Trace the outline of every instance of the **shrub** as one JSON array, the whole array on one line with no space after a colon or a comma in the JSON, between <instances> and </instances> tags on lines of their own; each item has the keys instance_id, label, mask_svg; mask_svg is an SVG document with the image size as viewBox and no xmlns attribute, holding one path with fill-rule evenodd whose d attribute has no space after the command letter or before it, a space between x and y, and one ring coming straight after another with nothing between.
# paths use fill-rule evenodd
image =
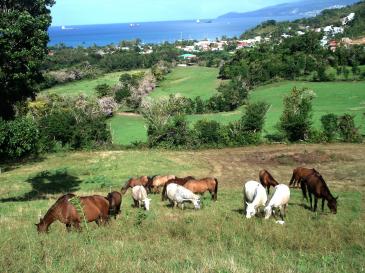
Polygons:
<instances>
[{"instance_id":1,"label":"shrub","mask_svg":"<svg viewBox=\"0 0 365 273\"><path fill-rule=\"evenodd\" d=\"M107 97L105 96L110 96L112 91L111 86L110 86L107 84L100 84L95 87L95 88L97 95L98 98Z\"/></svg>"},{"instance_id":2,"label":"shrub","mask_svg":"<svg viewBox=\"0 0 365 273\"><path fill-rule=\"evenodd\" d=\"M330 142L334 140L336 136L336 134L338 130L338 122L337 124L338 119L337 115L333 114L328 114L321 117L321 121L323 129L323 132L328 142L329 141Z\"/></svg>"},{"instance_id":3,"label":"shrub","mask_svg":"<svg viewBox=\"0 0 365 273\"><path fill-rule=\"evenodd\" d=\"M358 129L355 125L354 116L353 116L349 114L343 114L345 115L339 117L338 128L339 128L339 132L344 142L361 142L362 138L360 134Z\"/></svg>"},{"instance_id":4,"label":"shrub","mask_svg":"<svg viewBox=\"0 0 365 273\"><path fill-rule=\"evenodd\" d=\"M0 157L6 157L12 159L17 159L31 154L37 152L37 146L38 142L39 134L36 123L32 119L24 117L18 117L13 120L8 122L0 121L1 132L0 135Z\"/></svg>"},{"instance_id":5,"label":"shrub","mask_svg":"<svg viewBox=\"0 0 365 273\"><path fill-rule=\"evenodd\" d=\"M310 131L312 122L311 123L312 100L314 96L313 92L306 89L298 89L294 87L291 92L289 96L285 97L283 102L284 104L284 109L279 122L278 127L286 136L289 141L295 141L308 139L307 138Z\"/></svg>"},{"instance_id":6,"label":"shrub","mask_svg":"<svg viewBox=\"0 0 365 273\"><path fill-rule=\"evenodd\" d=\"M242 120L243 130L246 131L255 133L256 132L261 132L263 128L267 111L269 110L269 106L267 103L263 102L254 102L256 103L251 103L247 105L245 114L243 115Z\"/></svg>"},{"instance_id":7,"label":"shrub","mask_svg":"<svg viewBox=\"0 0 365 273\"><path fill-rule=\"evenodd\" d=\"M195 131L196 129L197 137L198 139L201 144L210 144L210 145L219 143L221 139L220 138L220 127L221 127L219 123L215 121L201 120L199 120L194 126Z\"/></svg>"}]
</instances>

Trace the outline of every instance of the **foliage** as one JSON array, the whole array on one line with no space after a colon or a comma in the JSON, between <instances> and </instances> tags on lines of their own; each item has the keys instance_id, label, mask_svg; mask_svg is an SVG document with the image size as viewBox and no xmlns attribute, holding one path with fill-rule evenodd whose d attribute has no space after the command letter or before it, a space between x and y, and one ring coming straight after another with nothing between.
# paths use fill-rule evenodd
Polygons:
<instances>
[{"instance_id":1,"label":"foliage","mask_svg":"<svg viewBox=\"0 0 365 273\"><path fill-rule=\"evenodd\" d=\"M38 89L38 85L42 80L42 75L40 71L41 63L47 52L47 47L48 37L47 30L51 22L50 9L48 8L54 4L54 0L44 0L26 1L2 1L0 5L0 109L0 117L7 119L11 119L15 114L13 106L17 101L25 101L27 98L34 97Z\"/></svg>"},{"instance_id":2,"label":"foliage","mask_svg":"<svg viewBox=\"0 0 365 273\"><path fill-rule=\"evenodd\" d=\"M220 123L216 122L218 121L199 120L194 126L195 132L196 130L197 138L199 139L200 145L213 145L218 144L221 142L220 131L221 128Z\"/></svg>"},{"instance_id":3,"label":"foliage","mask_svg":"<svg viewBox=\"0 0 365 273\"><path fill-rule=\"evenodd\" d=\"M100 84L95 87L96 93L98 98L107 97L105 96L110 96L111 94L111 86L108 86L110 85L103 83L105 84Z\"/></svg>"},{"instance_id":4,"label":"foliage","mask_svg":"<svg viewBox=\"0 0 365 273\"><path fill-rule=\"evenodd\" d=\"M306 140L310 131L312 122L311 123L312 100L314 97L313 91L308 90L304 88L302 89L298 89L294 87L291 92L289 96L285 97L283 102L284 106L283 112L281 116L278 128L284 132L288 140L294 142L292 141Z\"/></svg>"},{"instance_id":5,"label":"foliage","mask_svg":"<svg viewBox=\"0 0 365 273\"><path fill-rule=\"evenodd\" d=\"M327 141L332 142L335 138L338 131L338 119L337 115L333 114L328 114L321 117L321 121L323 129L323 133L325 134Z\"/></svg>"},{"instance_id":6,"label":"foliage","mask_svg":"<svg viewBox=\"0 0 365 273\"><path fill-rule=\"evenodd\" d=\"M263 129L264 124L267 111L269 110L269 106L267 103L263 102L256 102L252 103L249 103L246 107L246 111L243 116L241 123L242 121L243 130L246 131L254 133L261 133Z\"/></svg>"},{"instance_id":7,"label":"foliage","mask_svg":"<svg viewBox=\"0 0 365 273\"><path fill-rule=\"evenodd\" d=\"M353 116L349 114L345 114L341 116L340 115L338 123L339 131L341 137L344 142L361 142L362 138L359 132L358 128L356 128L354 120L354 116Z\"/></svg>"},{"instance_id":8,"label":"foliage","mask_svg":"<svg viewBox=\"0 0 365 273\"><path fill-rule=\"evenodd\" d=\"M13 120L6 122L0 118L0 158L17 159L31 154L36 152L39 135L37 125L32 119L24 117L18 117Z\"/></svg>"}]
</instances>

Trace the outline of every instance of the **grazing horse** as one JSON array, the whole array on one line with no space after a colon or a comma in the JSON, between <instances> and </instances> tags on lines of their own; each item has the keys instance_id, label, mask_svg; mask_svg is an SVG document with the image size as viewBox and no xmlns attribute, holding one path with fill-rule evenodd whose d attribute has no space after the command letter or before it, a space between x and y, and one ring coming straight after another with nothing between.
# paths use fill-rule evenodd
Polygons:
<instances>
[{"instance_id":1,"label":"grazing horse","mask_svg":"<svg viewBox=\"0 0 365 273\"><path fill-rule=\"evenodd\" d=\"M132 197L134 202L134 206L136 207L140 207L143 205L146 210L149 211L150 203L151 199L148 198L146 189L142 186L138 185L139 186L134 186L132 189Z\"/></svg>"},{"instance_id":2,"label":"grazing horse","mask_svg":"<svg viewBox=\"0 0 365 273\"><path fill-rule=\"evenodd\" d=\"M44 217L40 219L40 223L36 224L38 232L48 232L48 228L53 222L57 220L65 224L68 231L70 231L72 225L79 230L81 229L80 222L83 221L84 217L87 222L91 222L95 221L99 225L100 223L104 223L108 222L109 218L108 211L109 213L109 204L106 198L102 196L97 195L80 197L79 198L83 212L83 215L79 215L78 210L75 206L71 204L70 199L77 197L73 194L67 194L60 197L56 202L47 212Z\"/></svg>"},{"instance_id":3,"label":"grazing horse","mask_svg":"<svg viewBox=\"0 0 365 273\"><path fill-rule=\"evenodd\" d=\"M116 219L118 214L120 214L121 210L120 210L122 198L122 194L116 191L112 191L114 192L109 193L107 197L107 199L109 203L109 214L110 216L114 216L114 219Z\"/></svg>"},{"instance_id":4,"label":"grazing horse","mask_svg":"<svg viewBox=\"0 0 365 273\"><path fill-rule=\"evenodd\" d=\"M278 184L280 185L275 186L275 191L271 199L268 204L264 209L265 213L265 219L269 219L273 211L273 209L279 209L280 211L280 216L282 220L284 220L286 207L287 207L290 197L290 190L288 186L283 184Z\"/></svg>"},{"instance_id":5,"label":"grazing horse","mask_svg":"<svg viewBox=\"0 0 365 273\"><path fill-rule=\"evenodd\" d=\"M139 185L146 187L148 189L150 189L151 180L152 179L147 176L142 176L138 178L130 178L122 188L121 191L122 195L123 195L127 192L128 188L132 188Z\"/></svg>"},{"instance_id":6,"label":"grazing horse","mask_svg":"<svg viewBox=\"0 0 365 273\"><path fill-rule=\"evenodd\" d=\"M164 186L168 181L177 178L173 175L169 175L165 176L157 176L153 177L152 182L152 187L156 193L160 193L160 188Z\"/></svg>"},{"instance_id":7,"label":"grazing horse","mask_svg":"<svg viewBox=\"0 0 365 273\"><path fill-rule=\"evenodd\" d=\"M269 196L270 190L270 186L274 187L278 185L279 184L267 170L264 169L259 172L259 179L262 185L266 188L267 188L267 193Z\"/></svg>"},{"instance_id":8,"label":"grazing horse","mask_svg":"<svg viewBox=\"0 0 365 273\"><path fill-rule=\"evenodd\" d=\"M172 179L166 182L163 188L162 193L162 201L165 201L167 198L166 189L169 184L174 183L182 186L187 182L190 180L194 180L196 178L192 176L186 176L188 177L181 178L175 177L175 179Z\"/></svg>"},{"instance_id":9,"label":"grazing horse","mask_svg":"<svg viewBox=\"0 0 365 273\"><path fill-rule=\"evenodd\" d=\"M293 170L293 174L291 179L289 183L289 187L294 187L292 188L299 187L300 185L301 179L312 174L316 173L320 174L313 168L314 169L310 169L303 167L298 167Z\"/></svg>"},{"instance_id":10,"label":"grazing horse","mask_svg":"<svg viewBox=\"0 0 365 273\"><path fill-rule=\"evenodd\" d=\"M309 194L310 204L311 211L312 209L312 193L315 199L314 202L314 206L313 211L316 211L317 207L318 198L322 198L322 213L324 210L324 203L327 199L327 204L332 213L337 214L337 201L338 197L334 198L322 176L318 173L312 173L314 174L304 177L301 181L301 186L303 195L308 201L307 194L307 190Z\"/></svg>"},{"instance_id":11,"label":"grazing horse","mask_svg":"<svg viewBox=\"0 0 365 273\"><path fill-rule=\"evenodd\" d=\"M246 218L248 219L254 216L257 212L260 207L264 207L267 201L267 196L265 188L258 182L254 181L249 181L245 183L244 188L244 211L246 211Z\"/></svg>"},{"instance_id":12,"label":"grazing horse","mask_svg":"<svg viewBox=\"0 0 365 273\"><path fill-rule=\"evenodd\" d=\"M170 183L167 187L166 191L167 193L168 198L173 205L174 209L179 204L181 204L181 209L184 209L184 202L191 202L194 204L194 208L196 209L200 209L200 196L199 196L195 194L191 191L183 186L174 183Z\"/></svg>"},{"instance_id":13,"label":"grazing horse","mask_svg":"<svg viewBox=\"0 0 365 273\"><path fill-rule=\"evenodd\" d=\"M183 185L183 186L191 191L196 194L203 194L207 191L209 191L212 197L212 200L216 201L217 199L218 185L218 180L215 178L207 177L209 178L205 178L196 180L190 180Z\"/></svg>"}]
</instances>

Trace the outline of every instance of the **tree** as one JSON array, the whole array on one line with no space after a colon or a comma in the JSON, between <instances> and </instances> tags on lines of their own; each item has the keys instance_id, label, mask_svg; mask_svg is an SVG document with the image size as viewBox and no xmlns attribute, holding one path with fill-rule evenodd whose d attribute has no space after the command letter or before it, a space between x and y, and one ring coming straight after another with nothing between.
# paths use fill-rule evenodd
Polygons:
<instances>
[{"instance_id":1,"label":"tree","mask_svg":"<svg viewBox=\"0 0 365 273\"><path fill-rule=\"evenodd\" d=\"M10 119L14 117L15 113L13 106L16 102L23 101L29 98L33 98L38 90L38 85L42 80L42 75L40 69L41 64L47 53L47 49L48 37L47 30L51 22L50 7L55 3L54 0L36 0L32 1L26 0L12 1L14 0L2 0L0 4L0 98L0 117L6 119Z\"/></svg>"},{"instance_id":2,"label":"tree","mask_svg":"<svg viewBox=\"0 0 365 273\"><path fill-rule=\"evenodd\" d=\"M290 95L284 98L284 109L279 122L278 126L281 131L285 134L289 141L305 140L310 132L312 121L311 123L312 100L314 97L314 92L306 89L297 89L295 86L292 90Z\"/></svg>"}]
</instances>

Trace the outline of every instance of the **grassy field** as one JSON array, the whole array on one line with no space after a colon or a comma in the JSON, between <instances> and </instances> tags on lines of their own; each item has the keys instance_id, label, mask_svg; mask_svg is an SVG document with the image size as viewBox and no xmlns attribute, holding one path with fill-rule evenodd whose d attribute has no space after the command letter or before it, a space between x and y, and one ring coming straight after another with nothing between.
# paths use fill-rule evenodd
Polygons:
<instances>
[{"instance_id":1,"label":"grassy field","mask_svg":"<svg viewBox=\"0 0 365 273\"><path fill-rule=\"evenodd\" d=\"M321 125L320 120L321 116L330 113L340 114L347 113L356 115L356 119L357 126L361 126L361 131L365 133L364 119L365 107L365 81L360 82L332 82L324 83L302 82L284 82L263 86L253 91L250 96L251 101L267 101L271 106L266 118L265 127L265 134L272 133L275 131L275 126L279 120L283 109L282 101L285 95L287 95L294 86L299 88L306 87L314 91L316 96L313 102L313 121L315 127L320 128ZM137 133L146 134L142 117L134 117L130 119L127 117L114 117L112 129L117 132L113 138L116 144L128 144L135 140L131 137ZM226 124L232 121L240 119L242 112L242 108L236 111L227 113L220 113L188 116L188 120L195 122L200 119L214 120Z\"/></svg>"},{"instance_id":2,"label":"grassy field","mask_svg":"<svg viewBox=\"0 0 365 273\"><path fill-rule=\"evenodd\" d=\"M78 81L73 82L61 85L58 85L52 88L44 90L42 94L49 93L61 95L69 95L76 96L74 95L84 94L88 96L95 96L95 87L100 84L107 84L113 86L117 84L119 80L120 75L124 73L136 73L144 70L132 70L134 71L117 72L109 73L95 79L89 79Z\"/></svg>"},{"instance_id":3,"label":"grassy field","mask_svg":"<svg viewBox=\"0 0 365 273\"><path fill-rule=\"evenodd\" d=\"M178 67L174 69L171 73L166 76L166 79L161 82L160 85L150 96L155 97L167 96L171 94L180 94L186 97L193 98L199 96L204 99L208 99L214 94L221 81L217 79L218 73L218 68L196 67L192 67Z\"/></svg>"},{"instance_id":4,"label":"grassy field","mask_svg":"<svg viewBox=\"0 0 365 273\"><path fill-rule=\"evenodd\" d=\"M0 176L0 249L0 267L3 272L212 272L364 272L365 234L365 208L364 204L365 184L365 145L277 145L191 152L135 151L83 152L48 155L36 161L2 167L3 172ZM121 216L105 227L98 227L93 223L81 233L75 232L68 233L60 223L53 223L48 235L38 235L34 224L63 192L74 192L80 195L100 194L105 195L111 190L118 190L129 176L162 174L173 173L180 176L193 175L198 177L215 176L219 181L218 202L212 202L207 194L203 200L203 207L200 211L173 209L160 201L160 196L152 195L151 211L147 213L131 207L130 191L124 196ZM334 195L339 195L338 214L332 215L326 206L325 213L314 213L306 209L299 190L292 190L285 226L276 224L274 219L265 220L260 217L248 220L242 217L242 187L244 180L257 179L258 171L265 167L280 181L288 183L292 169L300 164L314 167L322 173Z\"/></svg>"}]
</instances>

